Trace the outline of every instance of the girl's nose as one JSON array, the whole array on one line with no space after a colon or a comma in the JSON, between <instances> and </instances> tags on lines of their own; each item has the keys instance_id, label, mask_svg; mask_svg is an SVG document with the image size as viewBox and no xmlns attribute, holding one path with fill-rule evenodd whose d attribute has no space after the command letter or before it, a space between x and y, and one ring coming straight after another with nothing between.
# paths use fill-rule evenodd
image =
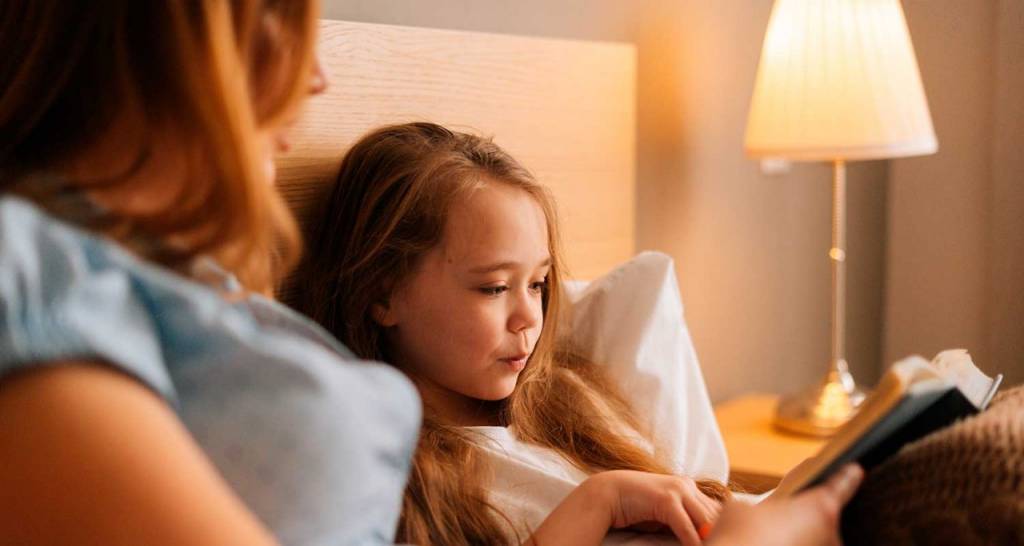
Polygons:
<instances>
[{"instance_id":1,"label":"girl's nose","mask_svg":"<svg viewBox=\"0 0 1024 546\"><path fill-rule=\"evenodd\" d=\"M517 299L516 306L509 319L509 330L514 333L518 333L522 331L538 326L542 320L543 313L540 302L535 300L527 295Z\"/></svg>"}]
</instances>

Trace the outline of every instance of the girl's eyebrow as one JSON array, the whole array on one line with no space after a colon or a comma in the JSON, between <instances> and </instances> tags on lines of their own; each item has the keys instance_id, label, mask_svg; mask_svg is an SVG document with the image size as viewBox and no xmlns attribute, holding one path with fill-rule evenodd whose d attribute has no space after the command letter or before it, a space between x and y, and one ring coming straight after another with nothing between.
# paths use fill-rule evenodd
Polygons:
<instances>
[{"instance_id":1,"label":"girl's eyebrow","mask_svg":"<svg viewBox=\"0 0 1024 546\"><path fill-rule=\"evenodd\" d=\"M516 269L520 264L519 262L511 261L504 261L482 266L471 268L469 272L476 274L484 274L498 271ZM552 265L550 256L537 265L537 269Z\"/></svg>"}]
</instances>

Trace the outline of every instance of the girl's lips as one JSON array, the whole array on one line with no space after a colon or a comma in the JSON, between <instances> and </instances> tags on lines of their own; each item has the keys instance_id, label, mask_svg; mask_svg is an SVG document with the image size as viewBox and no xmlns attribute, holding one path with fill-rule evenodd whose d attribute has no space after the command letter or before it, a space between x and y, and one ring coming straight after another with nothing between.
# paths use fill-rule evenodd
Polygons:
<instances>
[{"instance_id":1,"label":"girl's lips","mask_svg":"<svg viewBox=\"0 0 1024 546\"><path fill-rule=\"evenodd\" d=\"M511 368L515 371L520 371L524 369L526 365L528 359L528 355L524 355L522 356L518 356L499 359L505 363Z\"/></svg>"}]
</instances>

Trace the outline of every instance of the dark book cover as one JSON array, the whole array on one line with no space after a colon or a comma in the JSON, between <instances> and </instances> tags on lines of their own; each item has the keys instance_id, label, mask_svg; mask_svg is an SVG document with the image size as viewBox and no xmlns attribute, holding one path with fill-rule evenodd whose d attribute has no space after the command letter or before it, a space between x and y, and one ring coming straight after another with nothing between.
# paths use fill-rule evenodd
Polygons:
<instances>
[{"instance_id":1,"label":"dark book cover","mask_svg":"<svg viewBox=\"0 0 1024 546\"><path fill-rule=\"evenodd\" d=\"M903 446L951 424L960 418L976 414L979 410L955 386L944 390L906 395L894 409L872 426L870 430L818 474L805 488L812 487L824 481L834 472L847 463L856 462L867 472L899 451Z\"/></svg>"}]
</instances>

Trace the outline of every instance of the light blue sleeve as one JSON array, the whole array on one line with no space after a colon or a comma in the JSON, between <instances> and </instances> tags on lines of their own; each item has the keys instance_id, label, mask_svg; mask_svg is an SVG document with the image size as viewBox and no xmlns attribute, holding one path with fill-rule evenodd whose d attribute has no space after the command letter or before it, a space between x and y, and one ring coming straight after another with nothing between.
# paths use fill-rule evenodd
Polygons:
<instances>
[{"instance_id":1,"label":"light blue sleeve","mask_svg":"<svg viewBox=\"0 0 1024 546\"><path fill-rule=\"evenodd\" d=\"M155 336L150 311L138 296L131 276L125 275L120 265L111 261L107 247L103 242L54 222L29 203L15 198L5 198L0 201L0 376L21 368L67 359L85 359L115 364L117 368L134 376L171 402L176 402L176 394L162 356L159 340Z\"/></svg>"},{"instance_id":2,"label":"light blue sleeve","mask_svg":"<svg viewBox=\"0 0 1024 546\"><path fill-rule=\"evenodd\" d=\"M66 359L100 360L133 376L168 400L199 446L246 505L286 545L327 546L392 544L421 419L420 400L412 383L393 367L359 360L315 323L267 299L228 302L213 289L133 257L115 244L49 217L30 203L6 196L0 199L0 378L15 370Z\"/></svg>"}]
</instances>

